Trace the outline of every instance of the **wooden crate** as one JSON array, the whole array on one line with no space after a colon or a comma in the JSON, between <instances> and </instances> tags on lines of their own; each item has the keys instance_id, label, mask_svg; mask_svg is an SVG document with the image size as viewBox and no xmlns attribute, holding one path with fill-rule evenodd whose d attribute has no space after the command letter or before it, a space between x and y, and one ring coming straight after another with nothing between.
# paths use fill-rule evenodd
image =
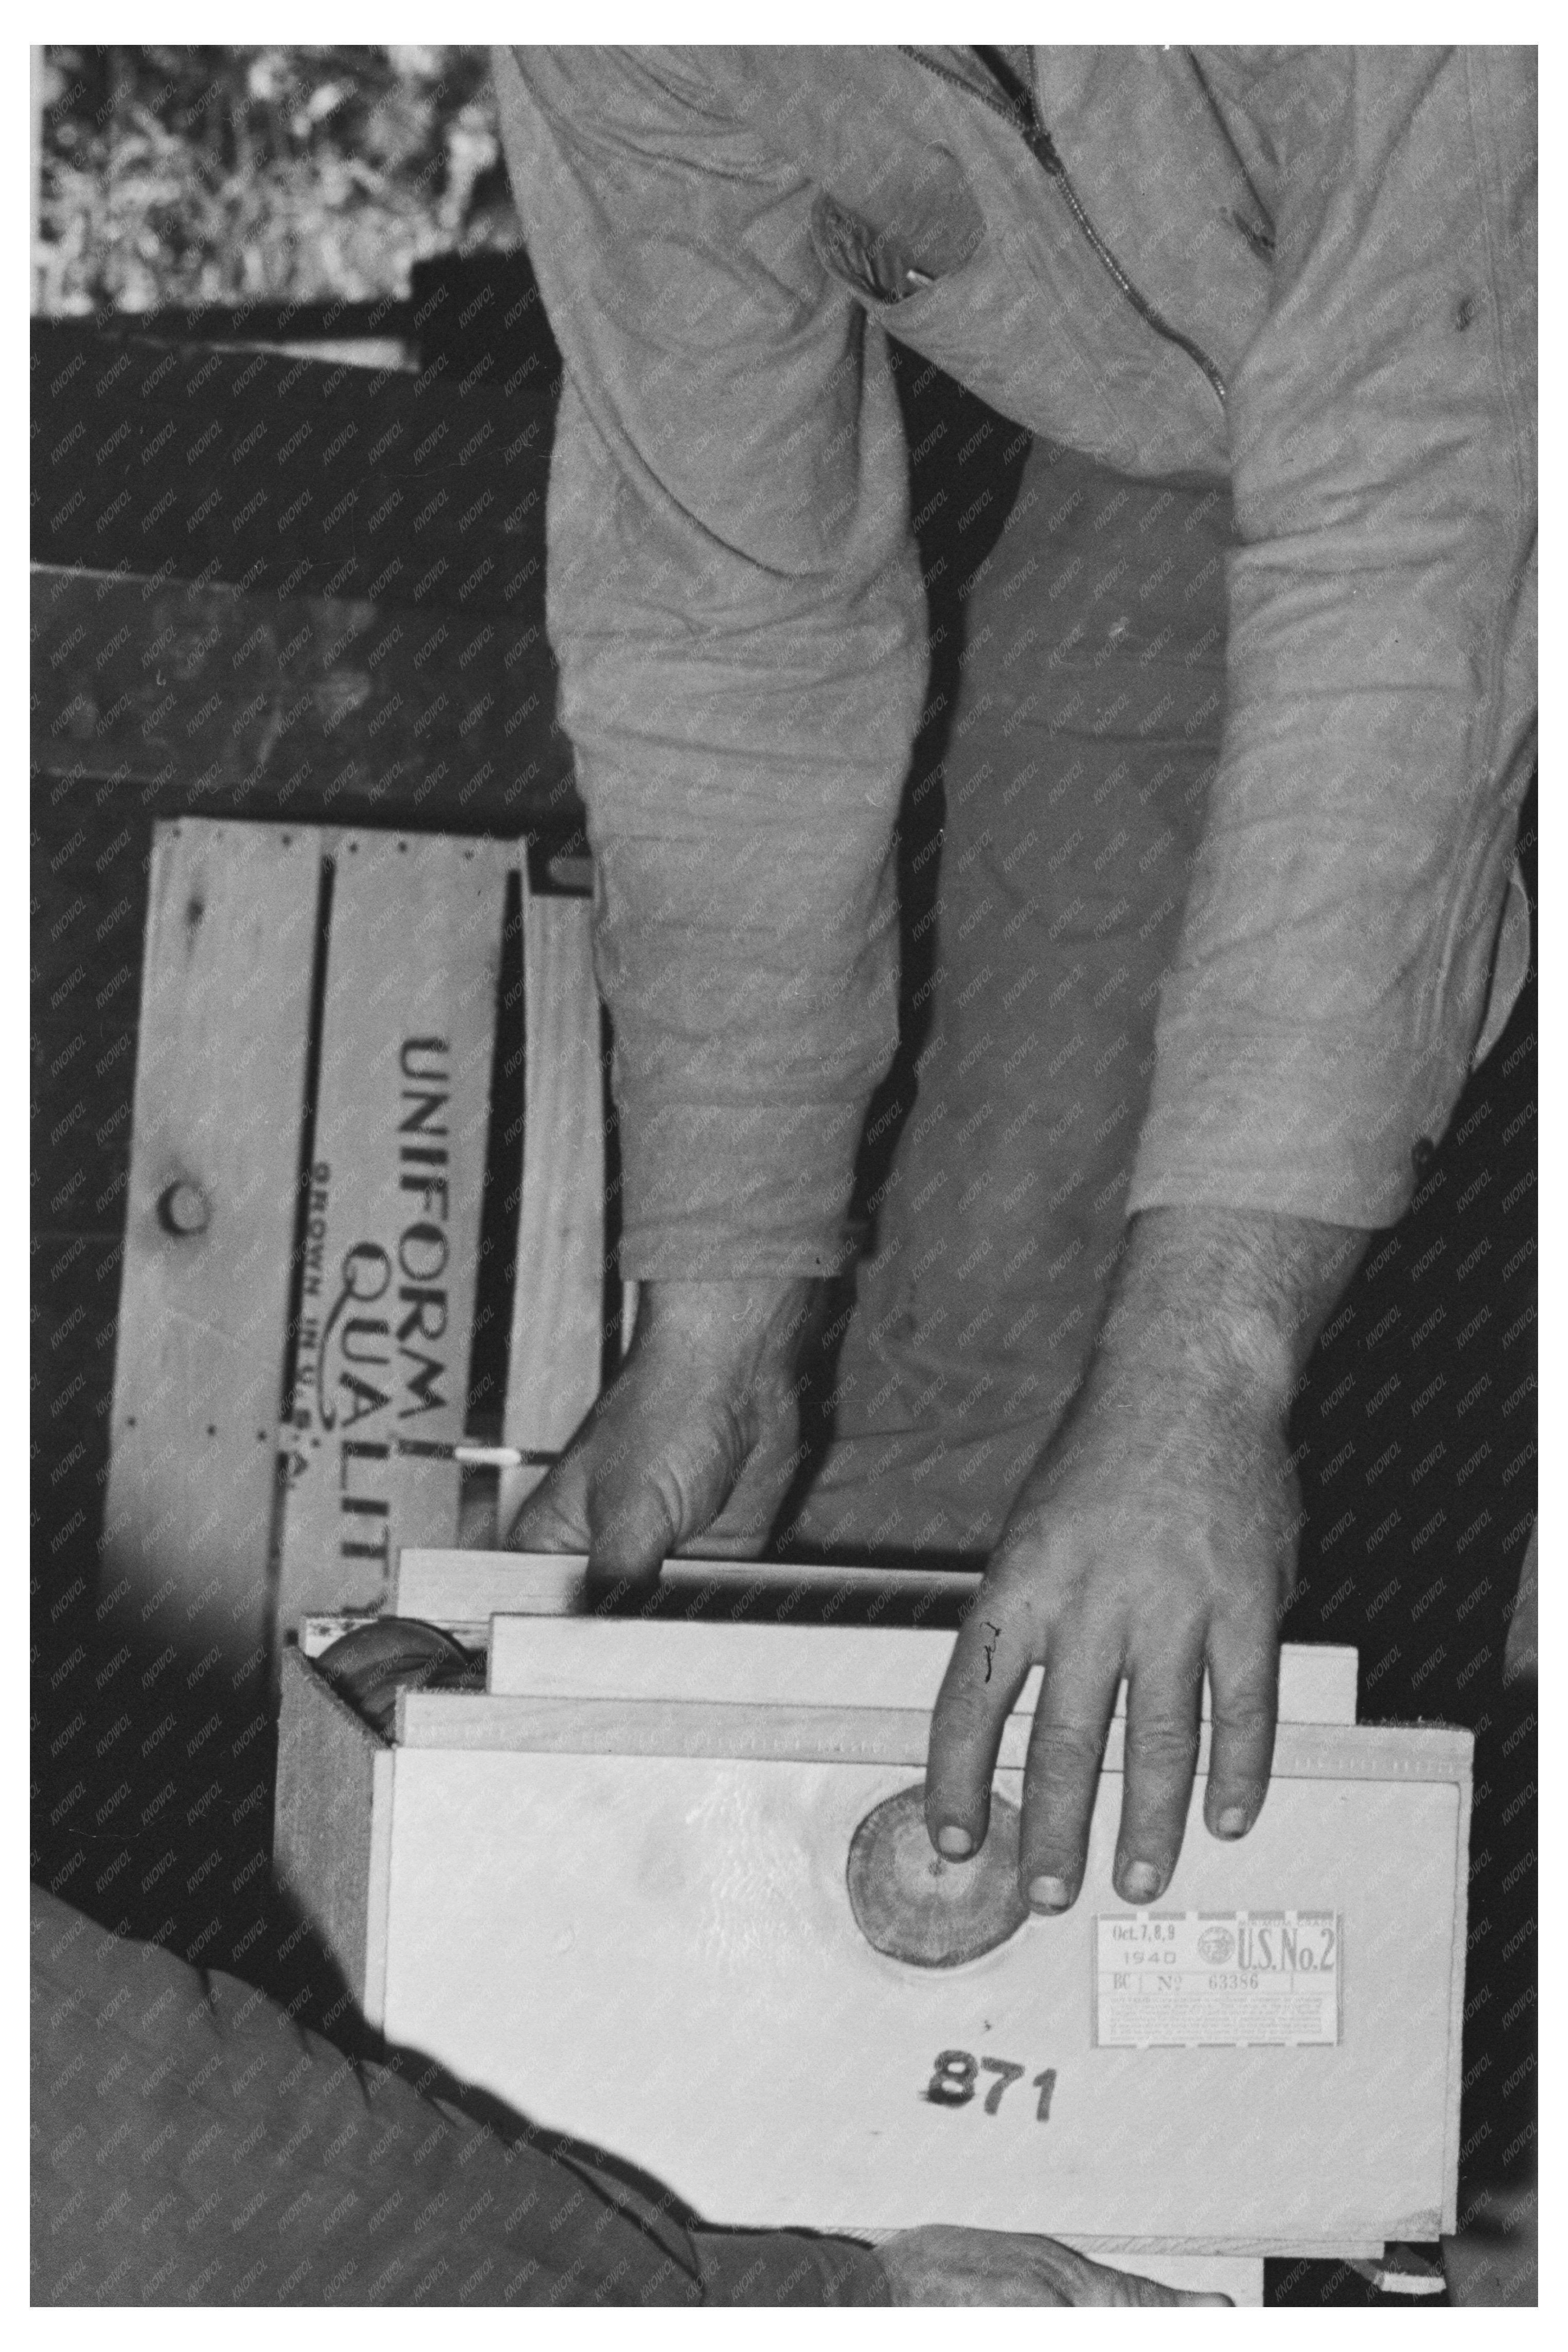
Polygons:
<instances>
[{"instance_id":1,"label":"wooden crate","mask_svg":"<svg viewBox=\"0 0 1568 2352\"><path fill-rule=\"evenodd\" d=\"M504 919L510 902L522 926L524 1139L505 1406L497 1436L532 1461L509 1475L501 1506L513 1508L592 1402L601 1382L605 1282L603 1187L580 1181L605 1160L599 1015L590 961L587 898L534 890L521 845L411 834L182 820L154 828L105 1523L103 1589L129 1625L177 1628L180 1644L244 1668L310 1611L383 1609L400 1547L457 1541L470 1357L478 1317L496 1311L499 1266L479 1266Z\"/></svg>"},{"instance_id":2,"label":"wooden crate","mask_svg":"<svg viewBox=\"0 0 1568 2352\"><path fill-rule=\"evenodd\" d=\"M801 1590L838 1573L691 1561L666 1570L675 1598L703 1595L708 1622L619 1622L564 1613L580 1601L581 1562L420 1555L405 1584L468 1628L494 1602L486 1694L403 1694L395 1739L384 1743L337 1698L303 1650L287 1661L276 1866L339 1958L372 2021L553 2126L646 2167L717 2223L882 2231L931 2220L1052 2231L1114 2260L1376 2254L1387 2240L1429 2241L1455 2224L1470 1740L1463 1732L1357 1727L1347 1654L1286 1651L1275 1780L1258 1828L1237 1845L1212 1840L1200 1822L1205 1750L1179 1871L1152 1911L1122 1906L1109 1881L1121 1790L1121 1722L1108 1747L1083 1895L1062 1920L1028 1920L997 1948L951 1969L915 1966L871 1948L847 1886L849 1844L868 1813L921 1781L931 1700L952 1636L940 1631L749 1622L748 1587L786 1573ZM1018 1801L1030 1690L1005 1733L996 1790ZM927 1577L932 1604L952 1600L963 1579Z\"/></svg>"}]
</instances>

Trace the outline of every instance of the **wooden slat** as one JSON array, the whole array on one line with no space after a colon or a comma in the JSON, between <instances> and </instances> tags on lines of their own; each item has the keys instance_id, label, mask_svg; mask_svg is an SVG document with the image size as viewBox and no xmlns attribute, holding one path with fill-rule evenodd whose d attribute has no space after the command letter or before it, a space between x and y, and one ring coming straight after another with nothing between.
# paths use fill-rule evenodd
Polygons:
<instances>
[{"instance_id":1,"label":"wooden slat","mask_svg":"<svg viewBox=\"0 0 1568 2352\"><path fill-rule=\"evenodd\" d=\"M656 1621L517 1613L495 1617L489 1645L488 1687L491 1693L794 1704L932 1707L952 1650L952 1634L937 1629ZM1281 1655L1279 1682L1279 1720L1288 1723L1354 1723L1357 1654L1348 1649L1289 1644ZM1039 1666L1032 1668L1015 1704L1032 1715L1044 1678ZM1203 1715L1211 1713L1212 1696L1205 1680L1202 1696ZM1118 1695L1116 1713L1126 1713L1125 1685Z\"/></svg>"},{"instance_id":2,"label":"wooden slat","mask_svg":"<svg viewBox=\"0 0 1568 2352\"><path fill-rule=\"evenodd\" d=\"M716 1759L925 1765L931 1720L928 1708L689 1702L617 1697L552 1697L404 1691L397 1697L397 1742L407 1748L560 1753L681 1756ZM1446 1728L1282 1725L1277 1736L1273 1780L1416 1780L1459 1781L1470 1767L1472 1735ZM1024 1768L1033 1717L1016 1711L1005 1721L997 1769ZM1118 1775L1123 1768L1125 1722L1118 1718L1110 1727L1101 1771ZM1207 1771L1211 1730L1206 1723L1201 1730L1196 1769L1199 1778Z\"/></svg>"},{"instance_id":3,"label":"wooden slat","mask_svg":"<svg viewBox=\"0 0 1568 2352\"><path fill-rule=\"evenodd\" d=\"M89 330L100 338L150 340L177 345L216 343L279 348L294 342L319 352L322 345L336 341L409 338L413 333L414 299L395 300L384 296L374 300L208 302L193 306L160 305L155 310L94 318ZM79 320L79 331L88 329L89 321ZM69 329L71 320L48 322Z\"/></svg>"},{"instance_id":4,"label":"wooden slat","mask_svg":"<svg viewBox=\"0 0 1568 2352\"><path fill-rule=\"evenodd\" d=\"M1468 1871L1463 1866L1456 1872L1454 1888L1453 1949L1460 1957L1450 1983L1448 2028L1450 2062L1445 2124L1443 2207L1439 2227L1442 2234L1452 2234L1458 2229L1458 2192L1461 2151L1462 2053L1466 2007L1464 1955L1468 1950ZM1457 1834L1458 1853L1462 1861L1469 1855L1471 1818L1474 1801L1472 1736L1468 1733L1460 1735L1470 1749L1459 1778L1459 1814Z\"/></svg>"},{"instance_id":5,"label":"wooden slat","mask_svg":"<svg viewBox=\"0 0 1568 2352\"><path fill-rule=\"evenodd\" d=\"M502 1612L548 1616L579 1612L585 1603L585 1555L409 1548L400 1555L395 1588L395 1604L400 1613L439 1622L483 1622ZM892 1573L882 1569L678 1559L667 1561L660 1576L660 1589L687 1601L719 1593L737 1601L752 1591L764 1591L783 1598L792 1592L872 1601L882 1595L960 1604L973 1595L979 1573L913 1569Z\"/></svg>"},{"instance_id":6,"label":"wooden slat","mask_svg":"<svg viewBox=\"0 0 1568 2352\"><path fill-rule=\"evenodd\" d=\"M297 831L188 821L154 831L105 1521L103 1584L141 1641L219 1650L237 1665L269 1638L268 1570L276 1479L276 1438L294 1219L320 860L314 840ZM194 1186L207 1204L205 1231L173 1233L161 1219L159 1202L179 1179Z\"/></svg>"},{"instance_id":7,"label":"wooden slat","mask_svg":"<svg viewBox=\"0 0 1568 2352\"><path fill-rule=\"evenodd\" d=\"M700 1704L614 1698L551 1698L403 1691L397 1696L396 1743L400 1749L696 1758L731 1760L923 1765L931 1734L927 1710L824 1706ZM1005 1727L998 1762L1005 1768L1022 1766L1030 1726L1027 1717L1011 1717Z\"/></svg>"},{"instance_id":8,"label":"wooden slat","mask_svg":"<svg viewBox=\"0 0 1568 2352\"><path fill-rule=\"evenodd\" d=\"M591 956L591 901L524 893L525 1115L523 1181L503 1437L525 1453L558 1454L599 1393L602 1360L605 1266L605 1158L599 1006ZM546 1473L542 1465L504 1470L500 1482L499 1525L503 1534L523 1500Z\"/></svg>"},{"instance_id":9,"label":"wooden slat","mask_svg":"<svg viewBox=\"0 0 1568 2352\"><path fill-rule=\"evenodd\" d=\"M489 1118L489 1093L508 854L496 845L384 834L336 835L308 1228L282 1543L279 1622L292 1628L306 1612L384 1607L399 1545L453 1539L461 1473L445 1452L463 1434Z\"/></svg>"},{"instance_id":10,"label":"wooden slat","mask_svg":"<svg viewBox=\"0 0 1568 2352\"><path fill-rule=\"evenodd\" d=\"M257 351L186 348L35 321L33 401L40 429L34 443L31 552L37 562L83 567L121 564L177 577L246 583L269 596L331 593L543 621L543 514L554 406L548 369L525 362L417 377Z\"/></svg>"}]
</instances>

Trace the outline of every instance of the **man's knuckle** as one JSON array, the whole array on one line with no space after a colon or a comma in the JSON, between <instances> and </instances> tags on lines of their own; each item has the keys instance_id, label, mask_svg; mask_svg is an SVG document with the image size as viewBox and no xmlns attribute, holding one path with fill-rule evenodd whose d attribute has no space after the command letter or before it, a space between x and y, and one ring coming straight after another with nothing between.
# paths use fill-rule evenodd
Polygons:
<instances>
[{"instance_id":1,"label":"man's knuckle","mask_svg":"<svg viewBox=\"0 0 1568 2352\"><path fill-rule=\"evenodd\" d=\"M1077 1773L1098 1770L1103 1742L1098 1730L1081 1724L1049 1722L1041 1724L1037 1718L1030 1745L1030 1763L1049 1772L1070 1771Z\"/></svg>"},{"instance_id":2,"label":"man's knuckle","mask_svg":"<svg viewBox=\"0 0 1568 2352\"><path fill-rule=\"evenodd\" d=\"M1232 1701L1215 1706L1214 1724L1216 1735L1252 1742L1273 1738L1275 1708L1268 1699L1260 1696L1252 1700Z\"/></svg>"},{"instance_id":3,"label":"man's knuckle","mask_svg":"<svg viewBox=\"0 0 1568 2352\"><path fill-rule=\"evenodd\" d=\"M1143 1767L1187 1768L1195 1761L1199 1745L1199 1733L1194 1721L1171 1718L1150 1723L1136 1723L1130 1726L1126 1742L1127 1764Z\"/></svg>"}]
</instances>

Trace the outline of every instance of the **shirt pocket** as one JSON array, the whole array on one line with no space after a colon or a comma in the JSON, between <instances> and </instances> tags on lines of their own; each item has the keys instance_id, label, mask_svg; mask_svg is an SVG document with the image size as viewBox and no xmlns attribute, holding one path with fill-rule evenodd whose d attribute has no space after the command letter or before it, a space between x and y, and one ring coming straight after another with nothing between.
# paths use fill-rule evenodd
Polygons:
<instances>
[{"instance_id":1,"label":"shirt pocket","mask_svg":"<svg viewBox=\"0 0 1568 2352\"><path fill-rule=\"evenodd\" d=\"M930 297L966 272L986 242L985 217L960 163L945 148L921 149L897 175L885 174L869 202L824 189L816 197L810 217L811 240L824 269L871 310L913 315Z\"/></svg>"},{"instance_id":2,"label":"shirt pocket","mask_svg":"<svg viewBox=\"0 0 1568 2352\"><path fill-rule=\"evenodd\" d=\"M930 359L1003 415L1121 471L1141 472L1136 439L1107 394L1094 354L1083 341L1072 306L1031 261L1026 221L991 227L955 162L942 217L879 204L875 221L829 191L817 194L809 218L812 243L821 265L888 333Z\"/></svg>"}]
</instances>

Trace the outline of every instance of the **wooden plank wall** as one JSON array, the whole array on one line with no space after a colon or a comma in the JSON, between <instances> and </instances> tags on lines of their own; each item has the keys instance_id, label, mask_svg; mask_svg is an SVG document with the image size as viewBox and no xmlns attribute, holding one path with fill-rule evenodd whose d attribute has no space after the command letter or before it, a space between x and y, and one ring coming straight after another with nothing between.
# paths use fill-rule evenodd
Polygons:
<instances>
[{"instance_id":1,"label":"wooden plank wall","mask_svg":"<svg viewBox=\"0 0 1568 2352\"><path fill-rule=\"evenodd\" d=\"M538 674L549 674L543 637L542 516L552 424L545 377L532 357L457 374L328 365L263 352L180 347L59 323L34 326L35 468L32 553L35 562L263 588L276 596L309 593L366 598L379 605L432 607L464 616L510 616L532 628Z\"/></svg>"},{"instance_id":2,"label":"wooden plank wall","mask_svg":"<svg viewBox=\"0 0 1568 2352\"><path fill-rule=\"evenodd\" d=\"M34 756L50 775L133 783L166 814L194 806L335 821L363 813L447 831L571 830L579 818L567 747L554 722L554 674L543 627L543 507L552 417L552 379L535 351L459 375L328 366L262 352L192 349L35 322L34 562L86 578L48 579L33 635Z\"/></svg>"},{"instance_id":3,"label":"wooden plank wall","mask_svg":"<svg viewBox=\"0 0 1568 2352\"><path fill-rule=\"evenodd\" d=\"M103 807L130 806L139 814L230 813L303 821L400 823L456 831L521 831L527 823L571 830L570 762L551 722L554 681L525 628L495 615L460 627L437 607L381 606L363 598L274 593L265 590L39 565L32 578L34 726L38 767L85 800L85 786L107 783Z\"/></svg>"}]
</instances>

